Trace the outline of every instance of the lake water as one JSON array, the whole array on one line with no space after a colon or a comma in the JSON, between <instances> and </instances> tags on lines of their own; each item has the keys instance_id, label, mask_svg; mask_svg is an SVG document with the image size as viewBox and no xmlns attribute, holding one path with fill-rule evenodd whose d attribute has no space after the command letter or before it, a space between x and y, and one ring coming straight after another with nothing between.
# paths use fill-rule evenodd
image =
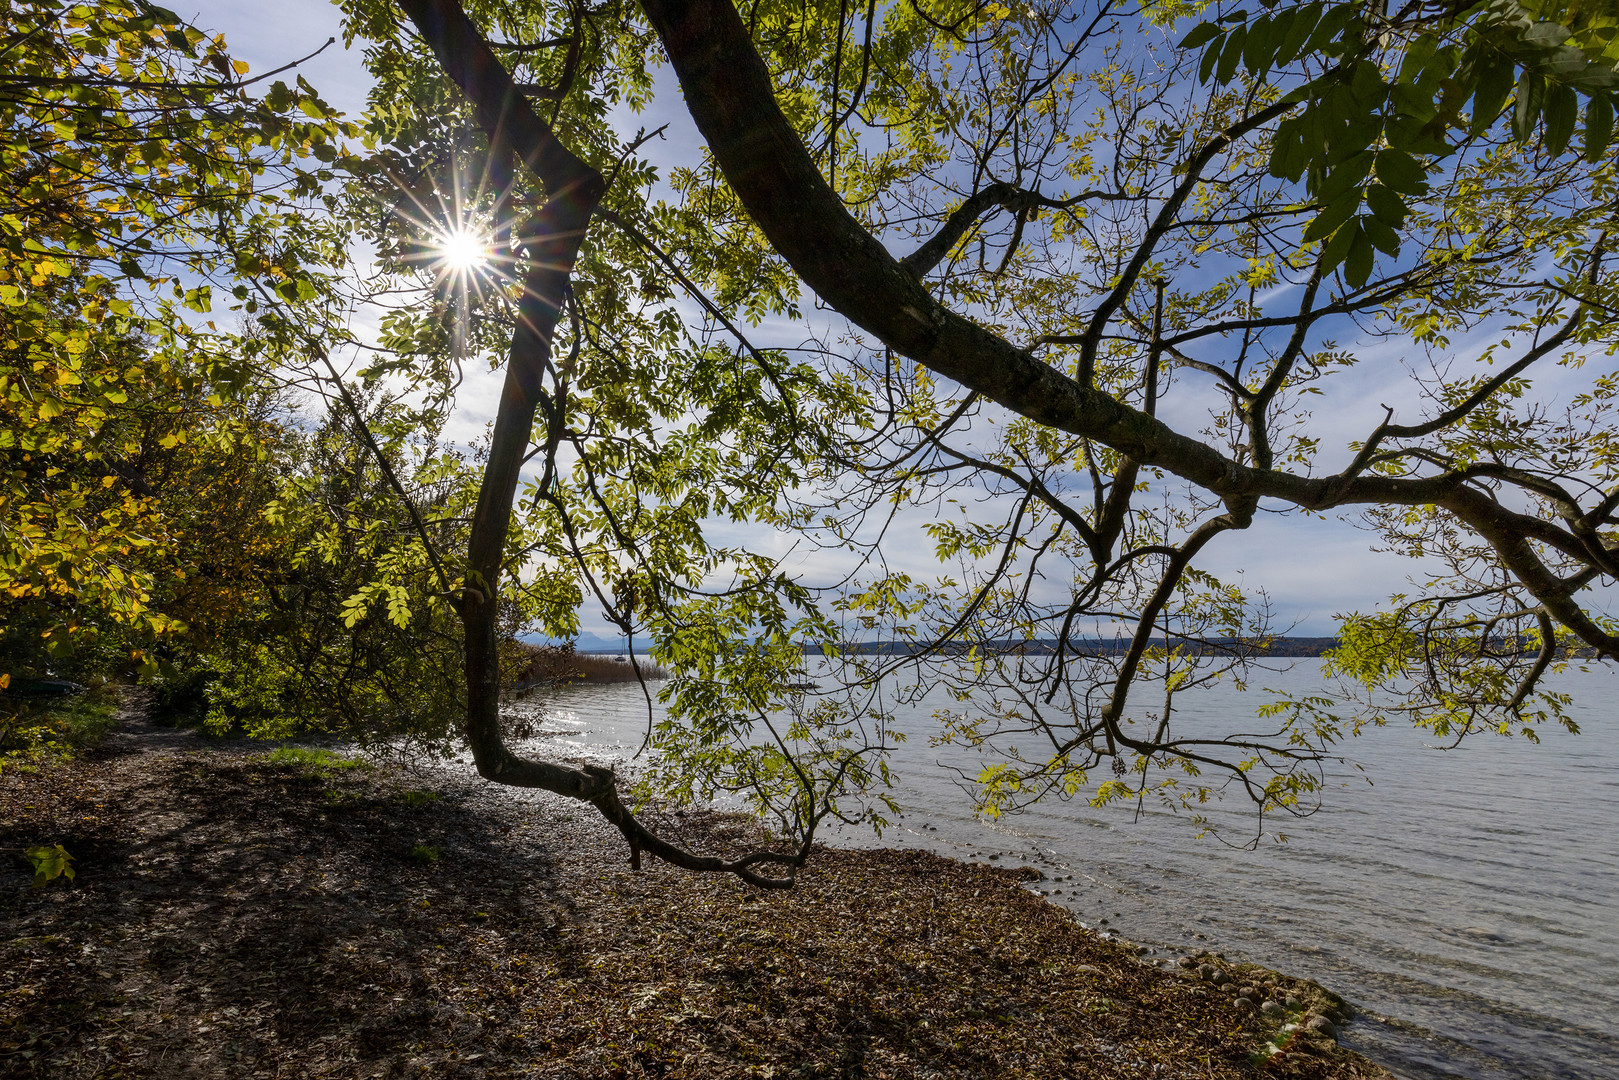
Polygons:
<instances>
[{"instance_id":1,"label":"lake water","mask_svg":"<svg viewBox=\"0 0 1619 1080\"><path fill-rule=\"evenodd\" d=\"M900 721L916 733L894 756L905 820L880 841L887 846L920 846L961 857L1037 864L1054 880L1039 884L1087 924L1107 927L1168 957L1201 947L1319 981L1362 1010L1341 1040L1404 1078L1619 1078L1619 675L1600 671L1561 676L1583 734L1546 730L1541 745L1483 735L1455 750L1434 749L1410 729L1373 729L1345 747L1373 783L1345 774L1314 817L1280 823L1290 841L1246 851L1197 834L1190 821L1166 812L1052 803L991 825L973 819L968 801L925 738L931 712L948 702L925 699ZM647 727L646 702L633 684L572 688L544 701L549 751L619 759L634 754ZM1225 687L1206 694L1186 712L1228 722L1251 717L1260 696ZM1321 687L1315 663L1306 661L1251 683L1297 693ZM869 833L829 836L832 843L872 844Z\"/></svg>"}]
</instances>

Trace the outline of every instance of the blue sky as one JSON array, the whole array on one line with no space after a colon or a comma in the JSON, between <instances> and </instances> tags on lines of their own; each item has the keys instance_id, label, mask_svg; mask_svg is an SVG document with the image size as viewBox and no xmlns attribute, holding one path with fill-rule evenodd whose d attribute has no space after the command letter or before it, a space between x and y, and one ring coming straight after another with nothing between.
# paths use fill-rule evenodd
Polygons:
<instances>
[{"instance_id":1,"label":"blue sky","mask_svg":"<svg viewBox=\"0 0 1619 1080\"><path fill-rule=\"evenodd\" d=\"M1391 593L1409 591L1407 577L1421 569L1413 561L1370 550L1377 538L1348 519L1262 512L1251 529L1222 538L1198 562L1208 570L1268 592L1279 628L1291 626L1294 634L1315 635L1331 633L1334 613L1373 607ZM334 105L355 114L362 110L368 81L359 53L343 50L338 8L321 0L285 0L274 5L213 2L176 10L206 28L224 33L234 55L258 74L314 51L333 35L338 41L299 70ZM1323 446L1342 448L1374 427L1384 402L1414 412L1421 406L1409 400L1409 377L1401 362L1422 363L1422 356L1403 356L1401 345L1382 340L1366 349L1360 367L1336 383L1332 409L1317 414ZM492 417L499 375L484 371L469 378L452 436L470 442ZM662 150L673 158L684 157L695 136L675 93L662 94L649 114L635 119L628 127L671 122L671 133ZM919 544L912 545L914 571L930 577L937 569ZM585 630L607 633L600 616L589 604L581 619ZM794 345L803 338L803 329L787 327L777 344ZM800 565L808 579L831 574L831 566ZM1203 425L1195 417L1184 417L1177 426L1193 432ZM760 538L765 547L777 542L784 554L791 538ZM897 545L895 561L905 569L906 550ZM1339 455L1328 452L1321 465L1328 468Z\"/></svg>"}]
</instances>

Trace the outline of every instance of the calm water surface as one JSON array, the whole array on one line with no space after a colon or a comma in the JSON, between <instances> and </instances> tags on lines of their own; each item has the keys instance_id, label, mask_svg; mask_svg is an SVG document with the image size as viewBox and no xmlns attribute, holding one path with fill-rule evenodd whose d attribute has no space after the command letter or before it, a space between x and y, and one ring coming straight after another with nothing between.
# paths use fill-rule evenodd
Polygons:
<instances>
[{"instance_id":1,"label":"calm water surface","mask_svg":"<svg viewBox=\"0 0 1619 1080\"><path fill-rule=\"evenodd\" d=\"M927 847L961 857L1028 861L1065 880L1041 883L1090 926L1101 923L1168 956L1202 947L1317 980L1362 1010L1341 1040L1405 1078L1619 1078L1619 674L1596 672L1563 676L1582 735L1547 730L1540 745L1485 736L1451 751L1431 748L1411 729L1373 729L1345 750L1373 782L1345 769L1318 814L1282 825L1290 841L1245 851L1204 837L1183 816L1053 803L992 825L974 820L966 797L925 739L931 711L947 702L925 700L902 719L917 733L895 756L904 823L883 835L882 844ZM633 755L647 726L646 705L635 684L571 689L542 704L550 749L610 758ZM1225 687L1187 704L1186 717L1234 726L1252 715L1260 696ZM1308 662L1254 679L1252 684L1298 693L1320 688L1315 666ZM1242 808L1234 801L1214 814L1240 836ZM832 842L875 843L869 835L844 834Z\"/></svg>"}]
</instances>

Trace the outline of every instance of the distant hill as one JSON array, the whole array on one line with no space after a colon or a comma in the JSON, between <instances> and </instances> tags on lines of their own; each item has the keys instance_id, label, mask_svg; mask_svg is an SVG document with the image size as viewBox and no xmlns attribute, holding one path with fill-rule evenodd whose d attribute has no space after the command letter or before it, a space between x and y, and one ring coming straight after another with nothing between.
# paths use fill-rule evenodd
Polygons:
<instances>
[{"instance_id":1,"label":"distant hill","mask_svg":"<svg viewBox=\"0 0 1619 1080\"><path fill-rule=\"evenodd\" d=\"M581 632L573 640L574 652L584 654L622 654L626 652L622 638L605 638L590 632ZM541 635L529 635L522 638L526 642L537 645L553 645L566 644L565 640L546 637ZM644 640L639 640L637 652L644 651L648 642Z\"/></svg>"}]
</instances>

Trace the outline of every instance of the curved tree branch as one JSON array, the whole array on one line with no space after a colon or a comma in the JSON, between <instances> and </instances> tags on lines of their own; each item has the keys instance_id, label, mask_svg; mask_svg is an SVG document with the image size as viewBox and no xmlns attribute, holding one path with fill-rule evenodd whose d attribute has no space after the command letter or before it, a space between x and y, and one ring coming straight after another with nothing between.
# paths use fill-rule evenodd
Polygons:
<instances>
[{"instance_id":1,"label":"curved tree branch","mask_svg":"<svg viewBox=\"0 0 1619 1080\"><path fill-rule=\"evenodd\" d=\"M491 164L503 174L502 200L509 202L517 162L532 170L546 190L547 200L516 238L528 256L508 363L473 524L459 610L466 631L467 737L480 775L507 785L538 788L592 803L630 842L632 865L638 868L642 850L685 869L732 873L759 887L789 887L793 876L769 877L753 868L765 862L796 868L806 860L818 818L812 802L802 843L795 852L756 851L735 860L695 855L650 833L620 801L613 771L594 766L579 767L517 757L505 744L500 728L497 594L516 490L540 403L544 399L543 378L550 370L553 340L574 265L587 228L606 186L602 176L568 149L537 114L456 0L399 0L445 70L467 96L491 147Z\"/></svg>"},{"instance_id":2,"label":"curved tree branch","mask_svg":"<svg viewBox=\"0 0 1619 1080\"><path fill-rule=\"evenodd\" d=\"M1144 466L1164 469L1223 498L1239 520L1266 496L1314 510L1359 503L1442 506L1488 539L1506 565L1562 623L1603 653L1619 653L1619 641L1597 627L1533 553L1529 538L1552 543L1579 559L1580 540L1545 522L1514 514L1455 474L1432 477L1359 476L1307 477L1242 463L1089 385L1085 361L1151 253L1154 237L1169 227L1202 167L1236 140L1287 111L1281 103L1258 110L1209 142L1193 157L1187 178L1168 199L1113 290L1092 314L1082 344L1081 377L1069 377L935 300L911 271L855 220L821 175L799 136L776 103L771 78L731 0L641 0L672 61L690 111L727 180L777 252L830 306L895 350L1031 420L1108 445Z\"/></svg>"}]
</instances>

